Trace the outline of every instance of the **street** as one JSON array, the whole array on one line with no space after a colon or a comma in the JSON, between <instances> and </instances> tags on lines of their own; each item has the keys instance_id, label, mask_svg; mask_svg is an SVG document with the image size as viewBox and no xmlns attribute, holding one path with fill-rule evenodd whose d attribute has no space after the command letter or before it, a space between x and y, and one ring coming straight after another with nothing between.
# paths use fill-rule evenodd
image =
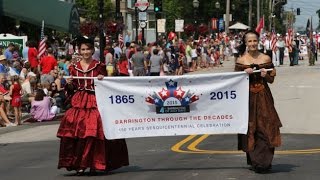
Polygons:
<instances>
[{"instance_id":1,"label":"street","mask_svg":"<svg viewBox=\"0 0 320 180\"><path fill-rule=\"evenodd\" d=\"M297 180L304 179L308 180L319 179L320 175L320 121L319 101L320 97L320 63L316 62L316 66L308 66L308 60L302 60L298 66L289 67L287 59L282 67L277 67L277 75L274 84L270 85L275 101L276 107L283 125L281 130L283 143L281 147L276 149L272 170L270 174L256 174L247 168L245 153L237 151L237 135L199 135L168 137L136 138L126 140L129 151L130 166L107 173L99 173L95 176L90 177L86 175L81 177L75 176L75 172L69 172L64 169L58 170L57 167L59 147L59 140L55 135L59 125L59 121L26 124L16 127L0 128L0 171L2 180L29 179L35 180L52 179L97 179L124 180L128 179L135 180L165 180L217 180L266 179ZM205 73L233 71L233 59L224 62L224 67L198 71L195 73Z\"/></svg>"}]
</instances>

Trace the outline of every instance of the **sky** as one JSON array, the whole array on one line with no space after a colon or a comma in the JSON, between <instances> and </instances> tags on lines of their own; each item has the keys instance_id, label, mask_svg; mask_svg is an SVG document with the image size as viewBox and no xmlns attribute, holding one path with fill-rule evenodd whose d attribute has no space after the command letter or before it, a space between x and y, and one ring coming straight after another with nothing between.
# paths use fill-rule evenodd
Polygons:
<instances>
[{"instance_id":1,"label":"sky","mask_svg":"<svg viewBox=\"0 0 320 180\"><path fill-rule=\"evenodd\" d=\"M296 22L294 25L295 28L301 26L305 28L307 24L308 18L310 19L312 15L313 27L314 29L318 26L319 20L318 16L316 12L319 8L320 10L320 0L287 0L287 3L285 7L285 11L287 11L291 10L292 7L296 13L296 8L300 8L301 14L302 15L296 16Z\"/></svg>"}]
</instances>

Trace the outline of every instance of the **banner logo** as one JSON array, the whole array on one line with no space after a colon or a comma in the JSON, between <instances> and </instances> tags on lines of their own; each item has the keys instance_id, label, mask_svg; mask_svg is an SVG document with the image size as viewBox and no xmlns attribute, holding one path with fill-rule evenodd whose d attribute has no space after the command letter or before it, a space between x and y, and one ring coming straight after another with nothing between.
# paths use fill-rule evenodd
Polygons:
<instances>
[{"instance_id":1,"label":"banner logo","mask_svg":"<svg viewBox=\"0 0 320 180\"><path fill-rule=\"evenodd\" d=\"M163 89L158 92L153 92L151 96L150 93L146 99L145 97L145 100L148 104L157 106L156 107L156 112L157 114L178 113L183 113L190 112L190 104L195 102L195 101L199 100L199 96L189 90L187 92L183 90L181 86L178 89L178 83L170 79L169 81L165 82L166 88L161 88Z\"/></svg>"}]
</instances>

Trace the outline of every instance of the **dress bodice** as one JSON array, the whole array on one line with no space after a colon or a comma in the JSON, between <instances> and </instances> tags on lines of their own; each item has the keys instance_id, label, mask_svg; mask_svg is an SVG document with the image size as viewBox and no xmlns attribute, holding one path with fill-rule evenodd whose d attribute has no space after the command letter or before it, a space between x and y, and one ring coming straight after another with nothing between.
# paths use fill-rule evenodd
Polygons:
<instances>
[{"instance_id":1,"label":"dress bodice","mask_svg":"<svg viewBox=\"0 0 320 180\"><path fill-rule=\"evenodd\" d=\"M250 91L253 92L259 92L265 88L266 85L267 87L267 83L265 79L266 78L261 77L260 73L253 73L249 75ZM274 69L273 71L269 71L268 74L271 76L276 76L275 71L273 63L269 62L271 63L255 64L246 65L244 64L236 63L235 67L235 71L242 71L248 68L253 68L254 70L258 70L262 68L269 69Z\"/></svg>"},{"instance_id":2,"label":"dress bodice","mask_svg":"<svg viewBox=\"0 0 320 180\"><path fill-rule=\"evenodd\" d=\"M89 66L87 70L83 70L79 61L69 67L70 76L71 75L75 77L97 77L98 75L102 75L106 76L107 74L105 65L99 61L95 60L93 60ZM73 86L74 84L77 88L77 90L85 90L94 91L94 80L92 79L74 79L73 82Z\"/></svg>"}]
</instances>

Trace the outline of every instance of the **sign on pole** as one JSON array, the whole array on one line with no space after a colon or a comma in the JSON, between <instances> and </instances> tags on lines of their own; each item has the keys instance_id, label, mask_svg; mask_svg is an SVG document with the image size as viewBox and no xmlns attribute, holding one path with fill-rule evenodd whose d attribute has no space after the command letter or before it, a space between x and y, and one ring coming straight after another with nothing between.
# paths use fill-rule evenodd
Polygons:
<instances>
[{"instance_id":1,"label":"sign on pole","mask_svg":"<svg viewBox=\"0 0 320 180\"><path fill-rule=\"evenodd\" d=\"M232 19L232 14L229 14L229 21L232 21L233 17ZM223 20L226 21L226 14L223 15Z\"/></svg>"},{"instance_id":2,"label":"sign on pole","mask_svg":"<svg viewBox=\"0 0 320 180\"><path fill-rule=\"evenodd\" d=\"M184 20L175 20L175 32L184 32L183 25L184 27Z\"/></svg>"},{"instance_id":3,"label":"sign on pole","mask_svg":"<svg viewBox=\"0 0 320 180\"><path fill-rule=\"evenodd\" d=\"M224 22L223 18L220 18L219 21L219 27L218 25L219 31L224 30Z\"/></svg>"},{"instance_id":4,"label":"sign on pole","mask_svg":"<svg viewBox=\"0 0 320 180\"><path fill-rule=\"evenodd\" d=\"M139 15L139 21L147 21L147 12L139 12L138 17Z\"/></svg>"},{"instance_id":5,"label":"sign on pole","mask_svg":"<svg viewBox=\"0 0 320 180\"><path fill-rule=\"evenodd\" d=\"M140 10L138 11L142 11L142 12L147 10L150 5L149 0L137 0L135 4L135 8L136 7Z\"/></svg>"},{"instance_id":6,"label":"sign on pole","mask_svg":"<svg viewBox=\"0 0 320 180\"><path fill-rule=\"evenodd\" d=\"M157 32L160 33L165 33L166 31L165 24L166 26L166 19L158 19L157 22Z\"/></svg>"}]
</instances>

